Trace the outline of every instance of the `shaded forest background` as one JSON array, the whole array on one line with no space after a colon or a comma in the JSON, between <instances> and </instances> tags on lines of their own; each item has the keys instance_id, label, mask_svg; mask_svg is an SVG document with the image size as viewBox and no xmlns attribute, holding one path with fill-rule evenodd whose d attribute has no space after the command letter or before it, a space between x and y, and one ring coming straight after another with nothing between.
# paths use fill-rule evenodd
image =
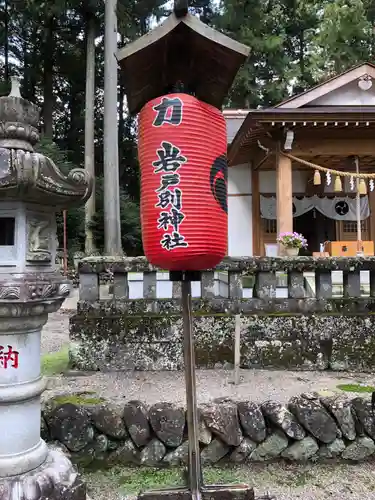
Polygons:
<instances>
[{"instance_id":1,"label":"shaded forest background","mask_svg":"<svg viewBox=\"0 0 375 500\"><path fill-rule=\"evenodd\" d=\"M226 103L228 107L253 108L272 105L356 64L372 60L375 52L375 0L220 0L195 0L190 2L191 9L206 23L249 46L252 52L247 63L240 71ZM22 76L22 95L41 106L43 138L38 148L52 158L65 172L74 166L83 166L84 152L85 75L86 38L90 24L95 24L96 38L95 166L97 179L97 209L94 232L98 249L103 247L102 175L103 169L103 152L104 0L0 0L0 96L10 91L10 75ZM123 248L128 255L142 254L139 218L139 186L136 147L136 120L127 116L123 85L119 78L118 92L119 140L119 160L121 192L121 216ZM146 33L170 11L164 0L118 0L119 47ZM68 211L68 245L71 253L84 248L84 208ZM62 225L59 217L59 240L62 245Z\"/></svg>"}]
</instances>

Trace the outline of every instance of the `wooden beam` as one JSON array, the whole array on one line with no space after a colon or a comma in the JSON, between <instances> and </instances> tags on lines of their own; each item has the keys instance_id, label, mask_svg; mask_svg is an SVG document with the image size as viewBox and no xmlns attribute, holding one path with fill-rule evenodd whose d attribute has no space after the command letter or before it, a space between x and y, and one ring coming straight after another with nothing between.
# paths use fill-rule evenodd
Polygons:
<instances>
[{"instance_id":1,"label":"wooden beam","mask_svg":"<svg viewBox=\"0 0 375 500\"><path fill-rule=\"evenodd\" d=\"M251 173L252 200L252 233L253 255L258 256L263 255L261 237L261 230L260 223L261 225L260 202L259 177L259 171L252 168Z\"/></svg>"},{"instance_id":2,"label":"wooden beam","mask_svg":"<svg viewBox=\"0 0 375 500\"><path fill-rule=\"evenodd\" d=\"M302 139L297 136L293 144L292 154L295 156L307 157L323 155L335 155L343 157L354 155L357 156L375 155L375 141L372 139L357 139L353 140L333 139Z\"/></svg>"},{"instance_id":3,"label":"wooden beam","mask_svg":"<svg viewBox=\"0 0 375 500\"><path fill-rule=\"evenodd\" d=\"M264 153L262 156L258 155L253 162L253 170L259 170L264 163L265 163L271 158L274 153L274 151L269 151L268 153L264 152Z\"/></svg>"},{"instance_id":4,"label":"wooden beam","mask_svg":"<svg viewBox=\"0 0 375 500\"><path fill-rule=\"evenodd\" d=\"M277 172L276 201L277 203L277 234L293 231L293 212L292 189L292 164L290 159L281 154L276 155L277 166L276 164Z\"/></svg>"},{"instance_id":5,"label":"wooden beam","mask_svg":"<svg viewBox=\"0 0 375 500\"><path fill-rule=\"evenodd\" d=\"M370 210L369 223L369 227L370 239L375 242L375 191L369 191L368 195L369 197L369 206Z\"/></svg>"}]
</instances>

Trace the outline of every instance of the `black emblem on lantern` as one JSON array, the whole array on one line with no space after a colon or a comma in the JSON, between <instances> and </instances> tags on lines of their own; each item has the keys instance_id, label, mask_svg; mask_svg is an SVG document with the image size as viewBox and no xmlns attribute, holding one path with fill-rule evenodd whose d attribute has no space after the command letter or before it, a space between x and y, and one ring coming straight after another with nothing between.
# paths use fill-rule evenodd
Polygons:
<instances>
[{"instance_id":1,"label":"black emblem on lantern","mask_svg":"<svg viewBox=\"0 0 375 500\"><path fill-rule=\"evenodd\" d=\"M335 204L335 210L337 214L341 216L345 216L349 211L349 206L347 202L345 201L340 201Z\"/></svg>"},{"instance_id":2,"label":"black emblem on lantern","mask_svg":"<svg viewBox=\"0 0 375 500\"><path fill-rule=\"evenodd\" d=\"M222 209L227 213L228 212L227 197L227 180L228 174L227 159L225 154L216 158L211 167L210 176L210 183L211 191L214 197L219 204Z\"/></svg>"}]
</instances>

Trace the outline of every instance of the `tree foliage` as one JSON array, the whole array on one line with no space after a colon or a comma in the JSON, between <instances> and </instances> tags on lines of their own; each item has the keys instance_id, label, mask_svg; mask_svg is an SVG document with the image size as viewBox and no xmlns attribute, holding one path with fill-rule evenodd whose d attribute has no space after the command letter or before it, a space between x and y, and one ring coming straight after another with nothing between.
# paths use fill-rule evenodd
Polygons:
<instances>
[{"instance_id":1,"label":"tree foliage","mask_svg":"<svg viewBox=\"0 0 375 500\"><path fill-rule=\"evenodd\" d=\"M249 46L251 51L248 61L239 72L225 104L230 107L253 108L273 105L294 93L302 91L323 79L345 70L349 67L372 59L374 51L375 0L220 0L190 0L190 10L204 22ZM0 96L8 93L10 75L21 75L23 96L41 106L44 138L38 149L50 156L65 173L74 166L83 166L84 140L86 35L90 21L95 20L96 44L95 171L99 180L103 173L103 142L104 2L100 0L0 0ZM127 116L124 83L119 79L118 89L119 145L119 160L121 191L121 220L125 253L141 252L139 225L139 186L136 133L136 119ZM123 46L146 33L169 12L170 3L160 0L118 0L119 45ZM84 242L84 209L80 208L68 211L68 241L70 249L82 250ZM97 181L98 199L94 231L99 249L103 241L102 182ZM59 235L61 245L61 220L60 216Z\"/></svg>"}]
</instances>

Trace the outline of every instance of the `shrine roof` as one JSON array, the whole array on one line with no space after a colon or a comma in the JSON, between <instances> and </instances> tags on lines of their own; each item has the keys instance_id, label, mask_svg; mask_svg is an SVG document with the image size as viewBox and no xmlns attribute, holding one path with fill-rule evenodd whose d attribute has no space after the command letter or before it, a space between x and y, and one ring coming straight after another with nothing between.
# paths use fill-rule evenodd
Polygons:
<instances>
[{"instance_id":1,"label":"shrine roof","mask_svg":"<svg viewBox=\"0 0 375 500\"><path fill-rule=\"evenodd\" d=\"M339 74L324 80L320 83L310 88L303 92L290 97L276 105L275 108L298 108L309 104L326 95L343 87L351 82L355 81L364 76L368 76L373 79L375 78L375 65L369 62L361 63Z\"/></svg>"},{"instance_id":2,"label":"shrine roof","mask_svg":"<svg viewBox=\"0 0 375 500\"><path fill-rule=\"evenodd\" d=\"M133 114L138 113L145 104L152 99L165 94L178 81L183 82L187 89L191 90L197 98L218 108L222 107L225 98L240 66L244 63L249 53L249 48L242 44L211 28L189 13L182 17L177 17L173 12L162 24L132 43L119 50L117 56L120 65L128 102L129 112Z\"/></svg>"},{"instance_id":3,"label":"shrine roof","mask_svg":"<svg viewBox=\"0 0 375 500\"><path fill-rule=\"evenodd\" d=\"M303 129L306 133L309 129L312 136L315 132L323 128L327 131L334 130L338 131L342 129L355 128L357 132L359 128L375 127L375 106L318 106L316 107L290 108L268 108L249 111L245 119L228 149L228 157L229 165L234 165L249 161L250 150L260 141L274 141L275 145L286 129L296 130Z\"/></svg>"},{"instance_id":4,"label":"shrine roof","mask_svg":"<svg viewBox=\"0 0 375 500\"><path fill-rule=\"evenodd\" d=\"M372 82L375 78L375 66L371 63L360 64L313 87L300 94L291 97L271 108L248 110L247 114L230 145L228 152L229 163L233 165L243 162L248 157L250 149L256 147L258 140L267 141L272 140L276 142L282 138L286 128L293 130L303 127L305 133L311 128L310 137L316 136L316 131L323 126L330 135L330 129L334 128L337 132L341 128L363 127L370 128L375 125L375 87ZM236 116L233 111L226 119L231 120ZM240 116L244 116L242 109Z\"/></svg>"}]
</instances>

